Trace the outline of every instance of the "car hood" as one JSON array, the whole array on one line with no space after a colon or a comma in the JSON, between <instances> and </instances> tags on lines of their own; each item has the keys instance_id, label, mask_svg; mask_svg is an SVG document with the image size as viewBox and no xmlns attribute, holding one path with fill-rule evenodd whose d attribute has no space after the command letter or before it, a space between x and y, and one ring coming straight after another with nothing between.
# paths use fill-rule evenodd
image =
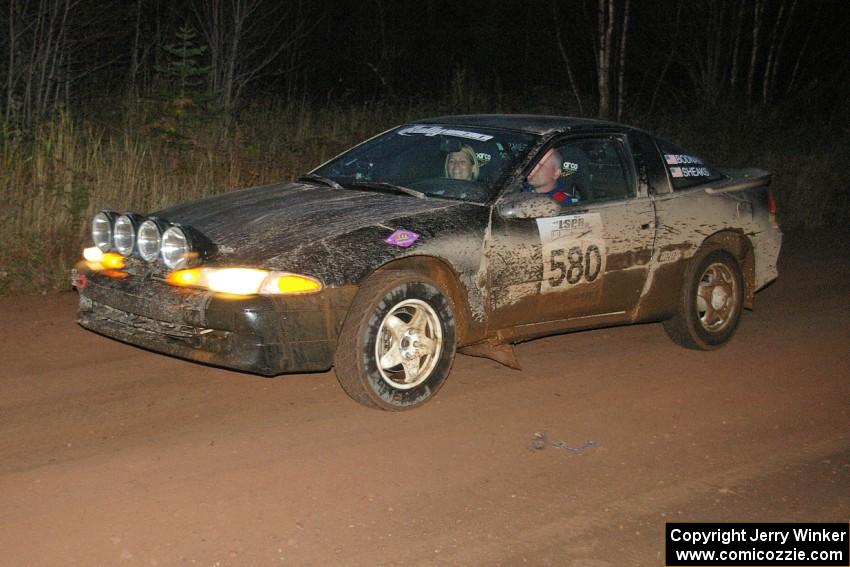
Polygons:
<instances>
[{"instance_id":1,"label":"car hood","mask_svg":"<svg viewBox=\"0 0 850 567\"><path fill-rule=\"evenodd\" d=\"M167 208L154 215L170 222L189 226L200 233L214 245L215 251L210 260L216 263L242 263L278 269L291 269L300 253L307 249L314 250L332 241L335 248L343 244L357 251L357 242L348 242L346 237L372 227L389 234L397 228L413 229L416 217L431 217L435 212L442 217L445 210L480 206L459 202L436 199L419 199L406 195L341 189L298 183L286 183L232 192ZM311 260L315 268L315 254ZM281 263L280 258L289 258Z\"/></svg>"}]
</instances>

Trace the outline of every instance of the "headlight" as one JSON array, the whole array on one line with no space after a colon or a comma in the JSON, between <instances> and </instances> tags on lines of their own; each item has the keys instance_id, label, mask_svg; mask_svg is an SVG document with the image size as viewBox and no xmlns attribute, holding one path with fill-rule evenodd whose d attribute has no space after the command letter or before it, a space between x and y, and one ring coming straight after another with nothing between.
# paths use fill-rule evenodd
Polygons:
<instances>
[{"instance_id":1,"label":"headlight","mask_svg":"<svg viewBox=\"0 0 850 567\"><path fill-rule=\"evenodd\" d=\"M167 267L174 269L178 269L184 267L188 262L190 247L188 239L186 235L182 229L176 226L172 226L165 231L162 236L161 247L161 252L163 260Z\"/></svg>"},{"instance_id":2,"label":"headlight","mask_svg":"<svg viewBox=\"0 0 850 567\"><path fill-rule=\"evenodd\" d=\"M110 252L103 252L97 247L89 247L84 249L83 256L86 266L93 271L101 271L106 269L113 270L119 270L125 267L125 260L123 256Z\"/></svg>"},{"instance_id":3,"label":"headlight","mask_svg":"<svg viewBox=\"0 0 850 567\"><path fill-rule=\"evenodd\" d=\"M88 247L83 250L83 257L85 261L92 263L101 263L104 253L97 247Z\"/></svg>"},{"instance_id":4,"label":"headlight","mask_svg":"<svg viewBox=\"0 0 850 567\"><path fill-rule=\"evenodd\" d=\"M162 240L160 229L156 221L149 219L143 222L139 227L137 235L137 245L139 254L143 260L150 262L156 259L160 252L161 238Z\"/></svg>"},{"instance_id":5,"label":"headlight","mask_svg":"<svg viewBox=\"0 0 850 567\"><path fill-rule=\"evenodd\" d=\"M97 248L104 252L110 251L112 245L112 237L113 233L112 222L112 218L114 215L105 211L101 211L94 216L91 227L91 233L93 242Z\"/></svg>"},{"instance_id":6,"label":"headlight","mask_svg":"<svg viewBox=\"0 0 850 567\"><path fill-rule=\"evenodd\" d=\"M216 292L234 295L286 295L313 293L322 290L322 284L317 279L307 276L285 272L271 272L263 270L244 268L214 268L209 267L173 271L167 278L168 283L174 286L203 288Z\"/></svg>"},{"instance_id":7,"label":"headlight","mask_svg":"<svg viewBox=\"0 0 850 567\"><path fill-rule=\"evenodd\" d=\"M132 254L135 245L136 233L135 221L128 215L121 215L116 220L114 226L114 232L113 236L115 249L124 256L128 256Z\"/></svg>"}]
</instances>

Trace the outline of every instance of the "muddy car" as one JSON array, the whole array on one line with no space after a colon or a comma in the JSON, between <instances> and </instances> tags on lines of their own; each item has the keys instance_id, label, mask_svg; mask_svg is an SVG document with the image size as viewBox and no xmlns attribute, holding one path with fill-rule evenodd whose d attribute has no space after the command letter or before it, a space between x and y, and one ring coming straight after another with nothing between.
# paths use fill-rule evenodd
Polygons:
<instances>
[{"instance_id":1,"label":"muddy car","mask_svg":"<svg viewBox=\"0 0 850 567\"><path fill-rule=\"evenodd\" d=\"M637 322L658 321L677 344L710 351L732 338L744 308L752 308L754 293L776 278L781 237L768 187L771 174L757 169L717 169L695 154L644 131L619 124L582 119L537 116L479 115L428 119L393 128L332 159L296 181L231 192L147 214L101 211L92 220L92 244L72 277L79 294L78 323L92 331L152 350L208 364L264 375L334 369L345 392L364 405L389 410L411 409L431 399L447 380L456 352L488 357L518 369L512 344L544 335ZM555 188L535 183L546 164Z\"/></svg>"}]
</instances>

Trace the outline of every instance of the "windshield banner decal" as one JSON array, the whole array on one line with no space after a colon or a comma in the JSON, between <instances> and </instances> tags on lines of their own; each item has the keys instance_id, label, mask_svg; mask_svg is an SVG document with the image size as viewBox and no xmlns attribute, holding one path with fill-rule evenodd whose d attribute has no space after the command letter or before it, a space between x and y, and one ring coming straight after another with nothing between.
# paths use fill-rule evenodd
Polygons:
<instances>
[{"instance_id":1,"label":"windshield banner decal","mask_svg":"<svg viewBox=\"0 0 850 567\"><path fill-rule=\"evenodd\" d=\"M491 140L494 136L461 130L446 128L440 126L422 125L416 125L404 128L398 131L398 135L407 136L417 134L428 136L444 135L474 140L483 141Z\"/></svg>"}]
</instances>

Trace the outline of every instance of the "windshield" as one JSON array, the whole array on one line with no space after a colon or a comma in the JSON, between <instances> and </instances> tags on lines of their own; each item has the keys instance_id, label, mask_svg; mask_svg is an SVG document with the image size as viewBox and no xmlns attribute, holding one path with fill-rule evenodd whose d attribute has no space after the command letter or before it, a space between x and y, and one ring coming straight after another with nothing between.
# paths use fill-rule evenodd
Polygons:
<instances>
[{"instance_id":1,"label":"windshield","mask_svg":"<svg viewBox=\"0 0 850 567\"><path fill-rule=\"evenodd\" d=\"M533 135L498 129L449 125L415 124L400 127L356 147L311 172L313 176L320 176L345 188L392 190L414 195L418 192L426 197L438 197L483 203L489 201L498 191L506 176L516 165L536 140Z\"/></svg>"}]
</instances>

